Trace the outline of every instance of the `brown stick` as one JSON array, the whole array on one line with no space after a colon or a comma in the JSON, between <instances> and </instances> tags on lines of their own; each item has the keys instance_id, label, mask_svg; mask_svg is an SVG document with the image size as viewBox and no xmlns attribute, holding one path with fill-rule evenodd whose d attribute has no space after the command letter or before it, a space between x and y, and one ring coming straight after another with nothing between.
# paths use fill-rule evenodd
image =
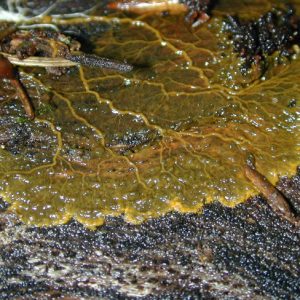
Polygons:
<instances>
[{"instance_id":1,"label":"brown stick","mask_svg":"<svg viewBox=\"0 0 300 300\"><path fill-rule=\"evenodd\" d=\"M299 220L295 217L289 204L282 194L269 182L267 178L260 173L254 168L246 165L245 170L245 175L262 194L266 199L273 211L295 225L299 225Z\"/></svg>"},{"instance_id":2,"label":"brown stick","mask_svg":"<svg viewBox=\"0 0 300 300\"><path fill-rule=\"evenodd\" d=\"M20 79L11 79L11 83L16 89L18 95L23 105L25 111L29 119L34 119L35 115L33 107L27 93L25 89L19 80Z\"/></svg>"},{"instance_id":3,"label":"brown stick","mask_svg":"<svg viewBox=\"0 0 300 300\"><path fill-rule=\"evenodd\" d=\"M13 66L9 61L8 59L0 55L0 78L4 78L8 79L15 88L18 95L23 105L25 111L27 115L30 119L34 119L35 116L33 107L31 103L27 93L21 82L19 80L18 76L15 71Z\"/></svg>"}]
</instances>

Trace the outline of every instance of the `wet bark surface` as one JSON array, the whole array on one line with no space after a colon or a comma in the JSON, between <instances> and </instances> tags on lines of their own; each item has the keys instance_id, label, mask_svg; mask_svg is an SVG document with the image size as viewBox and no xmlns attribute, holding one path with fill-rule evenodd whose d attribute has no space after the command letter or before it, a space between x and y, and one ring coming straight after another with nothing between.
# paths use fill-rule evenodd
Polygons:
<instances>
[{"instance_id":1,"label":"wet bark surface","mask_svg":"<svg viewBox=\"0 0 300 300\"><path fill-rule=\"evenodd\" d=\"M276 216L262 198L257 197L233 209L215 204L206 207L203 214L184 215L173 213L161 218L151 220L138 226L126 223L120 218L110 218L103 226L92 232L74 221L66 225L49 228L35 228L22 225L14 216L6 212L7 205L1 201L0 252L0 299L45 299L65 297L91 299L101 298L106 299L245 299L299 299L300 291L300 229ZM295 209L299 214L300 196L300 173L291 179L283 178L277 186L288 197Z\"/></svg>"},{"instance_id":2,"label":"wet bark surface","mask_svg":"<svg viewBox=\"0 0 300 300\"><path fill-rule=\"evenodd\" d=\"M92 231L74 221L66 225L44 228L26 226L8 211L9 204L0 199L0 299L167 299L300 299L300 229L274 213L263 198L257 197L234 208L227 208L218 203L205 206L203 214L184 214L172 213L157 219L152 219L140 225L131 225L125 222L122 217L107 219L104 225ZM300 173L291 179L284 178L279 182L278 187L290 202L297 215L300 216ZM61 1L62 5L55 8L54 13L60 13L84 11L94 6L99 1L89 1L90 6L86 6L86 1ZM30 130L23 124L20 133L22 140L14 140L14 134L3 137L9 141L6 148L16 155L20 148L19 144L30 143ZM35 10L35 15L43 12L45 8L55 1L28 1Z\"/></svg>"}]
</instances>

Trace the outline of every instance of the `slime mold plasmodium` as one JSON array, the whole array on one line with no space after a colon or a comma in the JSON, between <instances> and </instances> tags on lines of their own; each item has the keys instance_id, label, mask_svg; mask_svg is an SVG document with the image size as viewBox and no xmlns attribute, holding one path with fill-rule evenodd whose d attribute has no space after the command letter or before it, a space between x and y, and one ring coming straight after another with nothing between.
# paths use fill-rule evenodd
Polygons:
<instances>
[{"instance_id":1,"label":"slime mold plasmodium","mask_svg":"<svg viewBox=\"0 0 300 300\"><path fill-rule=\"evenodd\" d=\"M26 223L40 226L62 224L73 218L91 228L102 224L107 216L124 215L125 220L134 223L139 223L148 218L161 216L170 211L189 212L200 212L205 204L215 201L232 207L257 194L257 190L245 176L245 165L249 155L255 157L257 170L275 184L279 176L293 175L299 162L299 93L300 59L296 57L270 69L263 80L255 78L241 83L234 81L239 78L238 70L230 66L239 64L242 59L232 53L232 45L221 46L222 39L227 40L226 34L220 31L222 20L215 17L193 31L185 25L183 16L156 17L150 16L133 19L92 16L88 19L55 20L57 26L80 28L93 42L95 54L127 61L140 67L127 74L87 67L72 68L58 80L39 68L21 68L20 77L32 100L37 113L35 121L19 120L24 114L19 101L11 101L14 92L5 80L0 88L0 195L11 204L10 208ZM235 8L237 12L250 11L248 6L237 4ZM270 8L270 1L262 1L261 13ZM220 4L226 13L226 2Z\"/></svg>"}]
</instances>

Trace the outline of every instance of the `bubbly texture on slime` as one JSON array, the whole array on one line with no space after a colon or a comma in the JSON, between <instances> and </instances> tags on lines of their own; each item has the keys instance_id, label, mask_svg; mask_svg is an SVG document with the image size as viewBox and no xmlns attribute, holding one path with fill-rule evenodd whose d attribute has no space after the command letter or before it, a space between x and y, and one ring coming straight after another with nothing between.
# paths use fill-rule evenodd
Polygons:
<instances>
[{"instance_id":1,"label":"bubbly texture on slime","mask_svg":"<svg viewBox=\"0 0 300 300\"><path fill-rule=\"evenodd\" d=\"M18 214L22 221L30 224L43 225L63 224L73 218L92 228L103 223L106 216L124 215L126 221L137 223L151 217L157 217L174 210L181 212L199 212L206 203L218 201L227 206L234 206L257 194L257 190L245 177L245 165L249 156L255 157L257 170L262 173L274 184L280 176L293 174L299 164L299 95L300 59L295 57L280 64L276 64L276 52L263 81L259 80L255 70L250 70L246 76L241 74L238 67L243 62L233 53L232 46L225 33L221 32L223 16L232 12L232 6L241 17L255 18L272 8L272 1L253 1L253 9L241 1L220 1L211 20L192 31L184 24L184 16L140 16L132 19L125 16L80 18L56 21L61 30L73 32L77 30L90 39L95 54L129 62L137 66L131 73L126 74L84 67L71 69L58 79L37 68L21 69L21 78L33 102L37 116L34 121L26 121L21 104L16 100L11 101L15 92L5 80L0 89L0 195L11 204L10 209Z\"/></svg>"}]
</instances>

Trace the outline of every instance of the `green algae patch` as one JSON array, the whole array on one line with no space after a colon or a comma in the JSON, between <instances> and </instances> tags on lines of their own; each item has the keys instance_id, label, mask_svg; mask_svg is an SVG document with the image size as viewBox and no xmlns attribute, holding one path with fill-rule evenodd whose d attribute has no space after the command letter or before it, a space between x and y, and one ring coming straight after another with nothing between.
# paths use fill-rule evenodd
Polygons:
<instances>
[{"instance_id":1,"label":"green algae patch","mask_svg":"<svg viewBox=\"0 0 300 300\"><path fill-rule=\"evenodd\" d=\"M294 174L299 163L299 131L300 59L296 57L279 65L271 64L263 79L252 69L247 76L239 74L240 59L235 55L225 33L221 33L222 17L214 17L207 23L192 31L184 22L183 17L164 17L150 16L137 18L93 16L68 20L54 20L61 30L83 32L91 42L95 54L128 62L136 66L134 70L127 74L87 67L73 68L59 78L48 74L42 69L25 68L21 70L21 78L29 93L37 113L35 121L19 122L24 115L21 105L14 96L14 90L5 80L0 88L0 195L11 204L10 209L18 214L23 222L40 226L62 224L73 218L91 228L103 224L105 217L123 215L128 222L139 223L149 218L162 216L170 211L189 212L200 212L205 204L217 201L227 206L233 207L258 193L245 176L245 166L250 156L255 158L257 170L263 174L274 184L280 176L288 176ZM262 14L271 7L269 1L260 1L261 5L253 11L256 17L258 8ZM250 11L249 6L236 4L236 9L242 17ZM226 13L226 5L222 2L219 9ZM219 15L217 6L215 14Z\"/></svg>"}]
</instances>

